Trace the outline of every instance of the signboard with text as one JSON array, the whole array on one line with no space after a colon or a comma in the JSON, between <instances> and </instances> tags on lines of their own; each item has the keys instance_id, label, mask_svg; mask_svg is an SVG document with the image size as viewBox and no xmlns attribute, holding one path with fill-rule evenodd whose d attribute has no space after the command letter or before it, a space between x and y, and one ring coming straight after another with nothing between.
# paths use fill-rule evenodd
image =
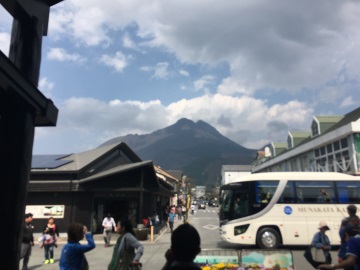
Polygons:
<instances>
[{"instance_id":1,"label":"signboard with text","mask_svg":"<svg viewBox=\"0 0 360 270\"><path fill-rule=\"evenodd\" d=\"M55 218L64 218L64 212L65 206L63 205L28 205L27 204L25 213L32 213L34 219L40 219L52 217Z\"/></svg>"}]
</instances>

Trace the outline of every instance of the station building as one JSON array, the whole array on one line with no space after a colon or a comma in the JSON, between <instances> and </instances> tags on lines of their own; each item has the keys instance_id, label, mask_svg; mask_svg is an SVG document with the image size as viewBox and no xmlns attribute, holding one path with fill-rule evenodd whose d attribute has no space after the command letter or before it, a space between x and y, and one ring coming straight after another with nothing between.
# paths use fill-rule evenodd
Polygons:
<instances>
[{"instance_id":1,"label":"station building","mask_svg":"<svg viewBox=\"0 0 360 270\"><path fill-rule=\"evenodd\" d=\"M179 181L175 177L154 165L152 161L142 161L124 142L103 146L82 153L62 155L33 155L32 166L26 203L26 211L34 214L34 224L36 232L40 232L46 224L49 217L53 217L61 232L65 232L69 224L73 222L79 222L85 224L93 233L102 232L102 220L109 212L117 222L121 218L130 218L134 226L142 223L143 219L150 217L155 209L160 215L163 206L169 203L170 199L176 194Z\"/></svg>"},{"instance_id":2,"label":"station building","mask_svg":"<svg viewBox=\"0 0 360 270\"><path fill-rule=\"evenodd\" d=\"M344 115L313 116L309 131L289 131L286 141L269 143L259 150L252 170L253 173L266 172L293 171L309 171L332 172L340 172L355 175L360 175L360 107Z\"/></svg>"}]
</instances>

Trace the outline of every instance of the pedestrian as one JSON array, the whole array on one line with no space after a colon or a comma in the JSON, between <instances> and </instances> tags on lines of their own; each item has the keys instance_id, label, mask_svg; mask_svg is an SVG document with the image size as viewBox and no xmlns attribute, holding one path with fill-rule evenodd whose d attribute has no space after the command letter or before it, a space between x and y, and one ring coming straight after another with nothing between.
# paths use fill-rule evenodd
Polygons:
<instances>
[{"instance_id":1,"label":"pedestrian","mask_svg":"<svg viewBox=\"0 0 360 270\"><path fill-rule=\"evenodd\" d=\"M173 233L173 228L175 220L175 216L176 216L175 212L175 208L173 206L170 210L170 212L168 216L168 221L171 233Z\"/></svg>"},{"instance_id":2,"label":"pedestrian","mask_svg":"<svg viewBox=\"0 0 360 270\"><path fill-rule=\"evenodd\" d=\"M34 227L32 224L33 215L30 213L26 213L25 215L25 219L22 238L21 247L20 259L23 259L23 265L22 270L27 270L28 268L28 263L31 255L32 247L33 245L34 247L34 242L33 231Z\"/></svg>"},{"instance_id":3,"label":"pedestrian","mask_svg":"<svg viewBox=\"0 0 360 270\"><path fill-rule=\"evenodd\" d=\"M338 262L340 262L346 258L346 242L342 239L344 239L344 231L345 229L349 224L353 226L359 226L359 218L356 214L357 210L357 207L352 204L347 206L347 211L348 215L349 216L342 219L339 231L339 235L341 240L339 252L338 250Z\"/></svg>"},{"instance_id":4,"label":"pedestrian","mask_svg":"<svg viewBox=\"0 0 360 270\"><path fill-rule=\"evenodd\" d=\"M193 204L191 204L191 213L193 216L195 209L195 205Z\"/></svg>"},{"instance_id":5,"label":"pedestrian","mask_svg":"<svg viewBox=\"0 0 360 270\"><path fill-rule=\"evenodd\" d=\"M108 213L106 217L104 219L102 223L103 229L103 233L105 245L103 246L108 247L110 246L111 237L113 229L115 229L116 225L116 224L113 218L112 218L110 213Z\"/></svg>"},{"instance_id":6,"label":"pedestrian","mask_svg":"<svg viewBox=\"0 0 360 270\"><path fill-rule=\"evenodd\" d=\"M164 220L167 226L168 222L168 217L170 210L168 203L163 209L164 210L163 215L164 213Z\"/></svg>"},{"instance_id":7,"label":"pedestrian","mask_svg":"<svg viewBox=\"0 0 360 270\"><path fill-rule=\"evenodd\" d=\"M360 235L360 228L357 226L355 226L351 225L351 219L356 219L356 217L351 217L349 223L342 231L341 245L339 250L338 253L338 262L341 263L341 262L346 260L347 256L347 243L350 238L358 235L359 233ZM344 270L352 270L355 268L352 266L350 267L344 267Z\"/></svg>"},{"instance_id":8,"label":"pedestrian","mask_svg":"<svg viewBox=\"0 0 360 270\"><path fill-rule=\"evenodd\" d=\"M317 201L319 203L325 203L330 201L329 198L329 196L325 189L320 189Z\"/></svg>"},{"instance_id":9,"label":"pedestrian","mask_svg":"<svg viewBox=\"0 0 360 270\"><path fill-rule=\"evenodd\" d=\"M156 234L160 233L159 232L160 219L158 214L156 210L155 211L154 209L152 218L155 231L154 233Z\"/></svg>"},{"instance_id":10,"label":"pedestrian","mask_svg":"<svg viewBox=\"0 0 360 270\"><path fill-rule=\"evenodd\" d=\"M347 208L348 217L346 217L341 221L341 225L340 229L341 231L341 228L345 228L348 225L351 218L360 218L356 215L357 211L357 207L355 205L351 204L352 205L348 205Z\"/></svg>"},{"instance_id":11,"label":"pedestrian","mask_svg":"<svg viewBox=\"0 0 360 270\"><path fill-rule=\"evenodd\" d=\"M68 234L67 242L62 249L60 260L60 270L88 270L89 266L86 258L84 253L85 253L95 248L95 243L93 239L92 234L88 232L87 227L82 224L78 223L73 223L69 225L67 234ZM79 244L80 240L84 239L84 235L88 243L86 244Z\"/></svg>"},{"instance_id":12,"label":"pedestrian","mask_svg":"<svg viewBox=\"0 0 360 270\"><path fill-rule=\"evenodd\" d=\"M171 236L171 246L165 254L166 262L162 270L183 270L181 269L190 270L201 270L200 266L193 262L197 255L201 250L200 240L200 236L196 229L192 225L185 223L176 228Z\"/></svg>"},{"instance_id":13,"label":"pedestrian","mask_svg":"<svg viewBox=\"0 0 360 270\"><path fill-rule=\"evenodd\" d=\"M43 232L44 236L45 235L46 240L43 242L44 246L44 255L45 259L44 264L54 263L54 247L57 247L57 241L60 241L59 232L57 225L56 225L53 217L49 217L47 225L44 227Z\"/></svg>"},{"instance_id":14,"label":"pedestrian","mask_svg":"<svg viewBox=\"0 0 360 270\"><path fill-rule=\"evenodd\" d=\"M337 264L322 264L318 266L318 269L342 269L346 270L349 269L360 270L360 237L357 237L358 234L360 234L360 230L358 227L354 227L350 225L348 225L344 231L344 240L346 244L346 254L345 259L340 262Z\"/></svg>"},{"instance_id":15,"label":"pedestrian","mask_svg":"<svg viewBox=\"0 0 360 270\"><path fill-rule=\"evenodd\" d=\"M137 240L134 234L133 227L129 219L121 219L117 224L116 228L116 232L120 235L114 247L113 254L109 265L108 266L108 270L127 270L139 266L140 264L139 262L142 255L143 255L144 249L143 245ZM136 253L134 252L136 248Z\"/></svg>"},{"instance_id":16,"label":"pedestrian","mask_svg":"<svg viewBox=\"0 0 360 270\"><path fill-rule=\"evenodd\" d=\"M178 220L181 220L182 218L182 206L180 205L179 204L177 208L178 216Z\"/></svg>"},{"instance_id":17,"label":"pedestrian","mask_svg":"<svg viewBox=\"0 0 360 270\"><path fill-rule=\"evenodd\" d=\"M330 229L326 223L325 221L320 221L318 229L320 230L314 236L312 241L311 246L323 251L325 259L327 264L331 264L332 261L330 252L331 248L330 241L328 237L325 233L327 230L331 230Z\"/></svg>"}]
</instances>

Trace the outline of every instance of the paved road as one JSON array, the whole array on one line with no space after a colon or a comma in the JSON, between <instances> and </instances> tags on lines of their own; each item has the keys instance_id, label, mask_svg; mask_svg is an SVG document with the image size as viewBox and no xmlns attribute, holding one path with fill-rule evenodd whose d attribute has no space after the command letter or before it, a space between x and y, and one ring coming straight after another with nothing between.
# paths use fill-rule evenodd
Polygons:
<instances>
[{"instance_id":1,"label":"paved road","mask_svg":"<svg viewBox=\"0 0 360 270\"><path fill-rule=\"evenodd\" d=\"M225 242L220 239L218 231L218 227L217 208L208 208L204 210L196 210L195 215L189 215L189 222L196 227L200 234L202 243L203 254L215 249L228 250L237 250L245 248L256 248L246 246L232 245ZM141 259L144 270L152 270L161 269L165 262L164 254L170 246L170 232L165 229L155 238L154 242L147 241L143 241L145 252ZM105 248L101 235L95 235L94 237L97 247L92 251L85 253L91 270L101 270L106 269L112 255L113 247ZM54 258L56 263L47 265L43 265L44 257L43 250L36 246L33 247L33 253L30 259L29 265L29 269L45 270L52 270L59 269L59 258L63 244L59 244L59 247L55 251ZM313 269L306 261L303 257L304 247L286 247L292 251L295 266L295 270L308 270ZM114 244L117 236L113 233L112 242ZM333 259L336 259L336 252L332 252ZM175 222L175 227L183 222ZM61 235L64 240L67 238Z\"/></svg>"}]
</instances>

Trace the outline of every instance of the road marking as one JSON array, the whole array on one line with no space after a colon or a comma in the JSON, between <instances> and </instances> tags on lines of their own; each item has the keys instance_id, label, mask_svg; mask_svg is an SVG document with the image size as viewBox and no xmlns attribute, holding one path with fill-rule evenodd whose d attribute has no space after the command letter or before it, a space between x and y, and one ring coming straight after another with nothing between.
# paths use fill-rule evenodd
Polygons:
<instances>
[{"instance_id":1,"label":"road marking","mask_svg":"<svg viewBox=\"0 0 360 270\"><path fill-rule=\"evenodd\" d=\"M203 226L203 228L211 230L215 230L219 228L218 226L210 224Z\"/></svg>"},{"instance_id":2,"label":"road marking","mask_svg":"<svg viewBox=\"0 0 360 270\"><path fill-rule=\"evenodd\" d=\"M209 217L202 217L204 218L199 217L195 217L191 219L208 219L215 220L219 218Z\"/></svg>"}]
</instances>

